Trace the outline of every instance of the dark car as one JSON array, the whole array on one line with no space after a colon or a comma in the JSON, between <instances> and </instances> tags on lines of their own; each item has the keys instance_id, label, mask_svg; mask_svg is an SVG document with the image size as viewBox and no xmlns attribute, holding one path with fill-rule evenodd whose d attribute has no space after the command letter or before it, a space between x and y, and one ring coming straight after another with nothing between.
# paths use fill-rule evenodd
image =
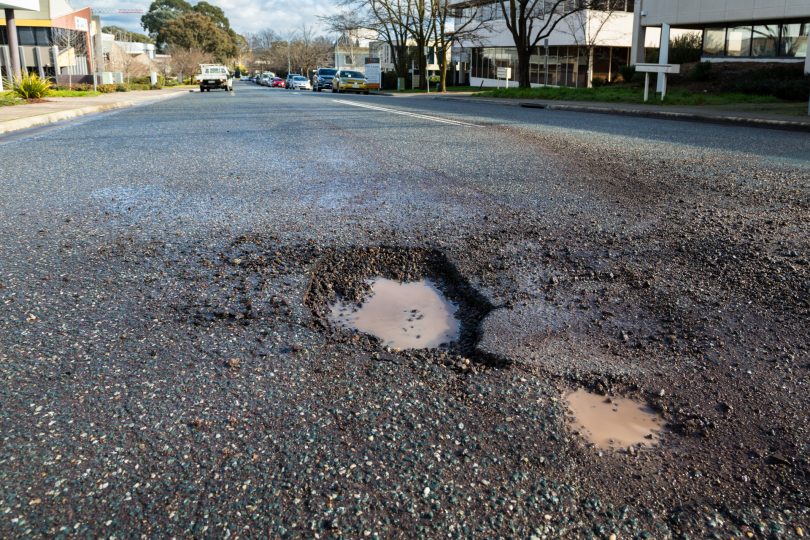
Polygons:
<instances>
[{"instance_id":1,"label":"dark car","mask_svg":"<svg viewBox=\"0 0 810 540\"><path fill-rule=\"evenodd\" d=\"M338 70L331 68L319 68L317 71L313 79L313 91L319 92L325 89L332 89L332 85L333 79Z\"/></svg>"}]
</instances>

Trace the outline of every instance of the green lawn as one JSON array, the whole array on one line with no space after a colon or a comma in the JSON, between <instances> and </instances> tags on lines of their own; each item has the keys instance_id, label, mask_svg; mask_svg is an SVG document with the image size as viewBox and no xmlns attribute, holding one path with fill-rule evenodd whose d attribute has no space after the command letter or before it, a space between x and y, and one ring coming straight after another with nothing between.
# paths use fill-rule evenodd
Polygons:
<instances>
[{"instance_id":1,"label":"green lawn","mask_svg":"<svg viewBox=\"0 0 810 540\"><path fill-rule=\"evenodd\" d=\"M446 92L475 92L479 90L479 87L463 86L448 86ZM419 89L399 90L389 90L383 89L383 92L390 92L404 94L415 94L420 93L424 94L427 91ZM435 83L431 87L431 93L435 93Z\"/></svg>"},{"instance_id":2,"label":"green lawn","mask_svg":"<svg viewBox=\"0 0 810 540\"><path fill-rule=\"evenodd\" d=\"M22 101L11 93L13 92L5 91L0 93L0 106L4 106L15 105Z\"/></svg>"},{"instance_id":3,"label":"green lawn","mask_svg":"<svg viewBox=\"0 0 810 540\"><path fill-rule=\"evenodd\" d=\"M54 90L52 89L49 93L47 97L92 97L97 96L102 94L96 91L90 90L76 90L64 89Z\"/></svg>"},{"instance_id":4,"label":"green lawn","mask_svg":"<svg viewBox=\"0 0 810 540\"><path fill-rule=\"evenodd\" d=\"M531 99L608 102L617 103L643 103L643 88L620 86L606 86L592 89L580 88L553 87L524 89L517 88L488 90L474 94L475 96L511 99ZM714 106L736 104L751 104L784 103L777 98L770 96L755 95L736 93L698 93L675 89L669 91L663 103L658 96L651 92L649 103L654 104L695 106L706 105Z\"/></svg>"}]
</instances>

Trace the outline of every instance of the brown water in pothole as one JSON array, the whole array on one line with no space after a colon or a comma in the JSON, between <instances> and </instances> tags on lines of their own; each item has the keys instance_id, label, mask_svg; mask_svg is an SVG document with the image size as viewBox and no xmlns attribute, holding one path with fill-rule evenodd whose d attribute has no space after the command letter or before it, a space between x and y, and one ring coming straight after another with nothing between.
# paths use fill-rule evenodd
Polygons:
<instances>
[{"instance_id":1,"label":"brown water in pothole","mask_svg":"<svg viewBox=\"0 0 810 540\"><path fill-rule=\"evenodd\" d=\"M618 397L608 397L581 390L566 395L565 400L571 414L567 418L570 429L578 432L597 447L605 449L617 449L640 445L649 447L658 443L662 429L663 419L647 405L630 399Z\"/></svg>"},{"instance_id":2,"label":"brown water in pothole","mask_svg":"<svg viewBox=\"0 0 810 540\"><path fill-rule=\"evenodd\" d=\"M332 306L330 319L333 323L379 337L385 346L401 349L432 348L455 341L458 337L460 330L460 323L455 317L457 307L446 299L440 291L428 280L404 283L383 278L378 278L368 282L373 292L359 307L338 302Z\"/></svg>"}]
</instances>

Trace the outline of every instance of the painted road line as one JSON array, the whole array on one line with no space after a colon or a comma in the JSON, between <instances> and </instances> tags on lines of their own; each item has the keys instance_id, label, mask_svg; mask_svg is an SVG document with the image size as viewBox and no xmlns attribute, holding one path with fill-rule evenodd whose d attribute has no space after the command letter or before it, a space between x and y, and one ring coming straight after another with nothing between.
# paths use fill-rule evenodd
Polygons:
<instances>
[{"instance_id":1,"label":"painted road line","mask_svg":"<svg viewBox=\"0 0 810 540\"><path fill-rule=\"evenodd\" d=\"M358 103L352 101L340 100L334 99L333 102L346 105L395 114L432 121L446 124L479 128L484 126L475 124L428 115L421 114L404 111L401 110Z\"/></svg>"}]
</instances>

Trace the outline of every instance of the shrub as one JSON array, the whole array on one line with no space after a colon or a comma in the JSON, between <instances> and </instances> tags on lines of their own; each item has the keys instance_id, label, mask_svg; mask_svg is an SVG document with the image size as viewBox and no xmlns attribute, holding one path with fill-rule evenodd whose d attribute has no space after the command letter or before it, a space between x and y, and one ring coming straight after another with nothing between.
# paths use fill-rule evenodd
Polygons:
<instances>
[{"instance_id":1,"label":"shrub","mask_svg":"<svg viewBox=\"0 0 810 540\"><path fill-rule=\"evenodd\" d=\"M124 84L120 84L120 83L115 85L115 92L127 92L128 90L127 86Z\"/></svg>"},{"instance_id":2,"label":"shrub","mask_svg":"<svg viewBox=\"0 0 810 540\"><path fill-rule=\"evenodd\" d=\"M115 84L101 84L97 86L97 90L102 93L113 93L117 91L117 88Z\"/></svg>"},{"instance_id":3,"label":"shrub","mask_svg":"<svg viewBox=\"0 0 810 540\"><path fill-rule=\"evenodd\" d=\"M52 84L49 80L40 78L37 74L25 74L14 81L13 90L14 95L27 100L40 99L46 97L50 92Z\"/></svg>"},{"instance_id":4,"label":"shrub","mask_svg":"<svg viewBox=\"0 0 810 540\"><path fill-rule=\"evenodd\" d=\"M810 97L810 76L803 79L795 79L773 80L759 79L737 80L724 83L722 86L723 91L757 95L766 95L789 101L807 101Z\"/></svg>"},{"instance_id":5,"label":"shrub","mask_svg":"<svg viewBox=\"0 0 810 540\"><path fill-rule=\"evenodd\" d=\"M689 71L688 76L689 79L696 82L704 82L710 80L712 77L712 64L709 62L701 62L697 64Z\"/></svg>"},{"instance_id":6,"label":"shrub","mask_svg":"<svg viewBox=\"0 0 810 540\"><path fill-rule=\"evenodd\" d=\"M621 76L624 82L628 83L632 81L635 76L636 72L636 66L626 65L620 67L619 70Z\"/></svg>"},{"instance_id":7,"label":"shrub","mask_svg":"<svg viewBox=\"0 0 810 540\"><path fill-rule=\"evenodd\" d=\"M599 88L604 86L607 84L607 80L604 78L600 77L596 77L592 79L592 87L595 88Z\"/></svg>"}]
</instances>

